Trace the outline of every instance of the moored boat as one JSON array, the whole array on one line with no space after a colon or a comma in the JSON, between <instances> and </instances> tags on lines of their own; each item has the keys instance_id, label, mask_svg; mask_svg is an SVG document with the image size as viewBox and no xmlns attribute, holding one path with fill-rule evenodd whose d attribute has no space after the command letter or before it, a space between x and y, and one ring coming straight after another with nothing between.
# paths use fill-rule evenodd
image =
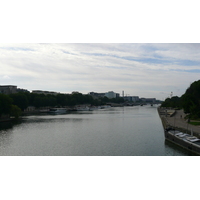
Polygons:
<instances>
[{"instance_id":1,"label":"moored boat","mask_svg":"<svg viewBox=\"0 0 200 200\"><path fill-rule=\"evenodd\" d=\"M78 111L89 111L89 107L87 106L77 106L76 109Z\"/></svg>"},{"instance_id":2,"label":"moored boat","mask_svg":"<svg viewBox=\"0 0 200 200\"><path fill-rule=\"evenodd\" d=\"M199 155L200 155L200 139L196 137L186 133L184 133L180 131L176 130L172 128L166 128L165 131L165 139L174 143L182 147Z\"/></svg>"},{"instance_id":3,"label":"moored boat","mask_svg":"<svg viewBox=\"0 0 200 200\"><path fill-rule=\"evenodd\" d=\"M38 111L41 113L49 113L50 111L50 109L42 109Z\"/></svg>"},{"instance_id":4,"label":"moored boat","mask_svg":"<svg viewBox=\"0 0 200 200\"><path fill-rule=\"evenodd\" d=\"M65 108L52 108L48 111L51 113L58 114L63 114L67 112L67 109Z\"/></svg>"},{"instance_id":5,"label":"moored boat","mask_svg":"<svg viewBox=\"0 0 200 200\"><path fill-rule=\"evenodd\" d=\"M102 108L99 106L91 106L90 105L89 110L92 111L97 110Z\"/></svg>"}]
</instances>

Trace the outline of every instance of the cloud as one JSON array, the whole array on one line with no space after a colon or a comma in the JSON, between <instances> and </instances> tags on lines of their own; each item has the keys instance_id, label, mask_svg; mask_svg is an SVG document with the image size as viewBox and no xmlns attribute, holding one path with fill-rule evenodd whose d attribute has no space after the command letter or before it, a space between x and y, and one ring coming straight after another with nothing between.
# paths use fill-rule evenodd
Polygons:
<instances>
[{"instance_id":1,"label":"cloud","mask_svg":"<svg viewBox=\"0 0 200 200\"><path fill-rule=\"evenodd\" d=\"M91 91L104 92L111 90L121 93L123 89L129 94L134 95L161 98L166 94L175 89L179 97L192 81L198 80L198 74L200 71L200 45L196 44L115 44L93 43L87 44L83 43L77 44L70 43L56 44L52 43L44 44L35 43L37 44L5 44L0 44L0 76L6 78L5 76L12 77L13 84L26 88L30 90L36 89L47 90L62 92L66 92L79 91L83 93L87 93Z\"/></svg>"},{"instance_id":2,"label":"cloud","mask_svg":"<svg viewBox=\"0 0 200 200\"><path fill-rule=\"evenodd\" d=\"M9 76L5 75L4 74L3 79L10 80L11 78Z\"/></svg>"}]
</instances>

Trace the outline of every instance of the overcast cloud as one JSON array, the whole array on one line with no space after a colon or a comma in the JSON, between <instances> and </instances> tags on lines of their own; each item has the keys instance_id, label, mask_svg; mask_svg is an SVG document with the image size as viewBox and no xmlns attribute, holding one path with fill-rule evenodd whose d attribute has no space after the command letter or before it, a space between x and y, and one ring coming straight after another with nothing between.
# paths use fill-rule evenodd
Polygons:
<instances>
[{"instance_id":1,"label":"overcast cloud","mask_svg":"<svg viewBox=\"0 0 200 200\"><path fill-rule=\"evenodd\" d=\"M199 79L200 71L200 44L150 44L118 43L83 43L77 44L69 43L63 44L59 43L37 44L33 43L27 44L20 44L16 43L10 44L0 44L0 73L1 81L0 85L8 85L6 84L16 85L20 88L24 88L30 91L35 90L46 90L67 93L74 91L78 91L82 93L87 93L92 91L99 92L103 92L112 91L120 93L124 90L126 95L130 95L144 97L153 97L164 100L172 91L174 95L181 96L192 82Z\"/></svg>"}]
</instances>

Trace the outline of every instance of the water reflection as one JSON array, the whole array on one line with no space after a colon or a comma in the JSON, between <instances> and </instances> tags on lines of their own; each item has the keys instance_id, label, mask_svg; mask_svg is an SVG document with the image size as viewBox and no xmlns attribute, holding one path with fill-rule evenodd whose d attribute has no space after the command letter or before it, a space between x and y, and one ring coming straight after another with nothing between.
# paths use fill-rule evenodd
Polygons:
<instances>
[{"instance_id":1,"label":"water reflection","mask_svg":"<svg viewBox=\"0 0 200 200\"><path fill-rule=\"evenodd\" d=\"M126 107L78 113L78 112L64 114L64 115L43 115L24 116L20 122L14 123L9 122L0 124L0 155L33 155L40 156L44 155L49 156L162 156L166 155L168 156L191 155L184 151L179 149L168 142L165 142L163 128L159 117L156 108L145 106L142 107L139 106L135 107Z\"/></svg>"},{"instance_id":2,"label":"water reflection","mask_svg":"<svg viewBox=\"0 0 200 200\"><path fill-rule=\"evenodd\" d=\"M4 122L0 123L0 145L1 153L5 154L3 153L5 152L7 147L10 146L12 137L12 131L14 124L13 122Z\"/></svg>"},{"instance_id":3,"label":"water reflection","mask_svg":"<svg viewBox=\"0 0 200 200\"><path fill-rule=\"evenodd\" d=\"M0 134L1 132L1 131L9 129L13 127L13 123L11 122L1 122L0 125Z\"/></svg>"},{"instance_id":4,"label":"water reflection","mask_svg":"<svg viewBox=\"0 0 200 200\"><path fill-rule=\"evenodd\" d=\"M14 127L19 125L23 123L25 121L23 119L20 119L16 120L4 122L1 122L0 125L0 133L1 135L2 131L6 131L6 130L14 128Z\"/></svg>"}]
</instances>

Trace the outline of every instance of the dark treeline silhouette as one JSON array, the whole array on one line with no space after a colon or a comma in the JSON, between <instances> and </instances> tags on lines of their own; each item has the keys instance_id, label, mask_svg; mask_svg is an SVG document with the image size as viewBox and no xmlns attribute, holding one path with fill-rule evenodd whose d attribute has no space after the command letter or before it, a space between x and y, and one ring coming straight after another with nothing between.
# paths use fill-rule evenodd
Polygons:
<instances>
[{"instance_id":1,"label":"dark treeline silhouette","mask_svg":"<svg viewBox=\"0 0 200 200\"><path fill-rule=\"evenodd\" d=\"M7 95L0 94L0 118L2 114L12 114L17 116L17 113L20 113L20 110L23 111L29 106L33 106L37 108L48 107L64 107L68 106L70 107L81 104L88 104L96 106L101 105L103 105L110 102L115 103L123 103L124 99L119 97L119 98L108 99L107 97L103 97L98 99L94 99L91 95L84 95L81 93L66 94L50 95L39 94L26 92L21 92L13 94Z\"/></svg>"},{"instance_id":2,"label":"dark treeline silhouette","mask_svg":"<svg viewBox=\"0 0 200 200\"><path fill-rule=\"evenodd\" d=\"M1 94L0 95L0 121L6 119L7 119L11 116L15 116L13 117L18 118L21 114L21 110L17 105L13 105L13 99L7 95Z\"/></svg>"},{"instance_id":3,"label":"dark treeline silhouette","mask_svg":"<svg viewBox=\"0 0 200 200\"><path fill-rule=\"evenodd\" d=\"M183 108L185 113L189 115L189 117L195 119L199 119L200 117L200 80L193 82L186 91L181 97L177 97L177 96L171 98L167 98L162 104L161 106L164 107L180 108L179 109Z\"/></svg>"}]
</instances>

